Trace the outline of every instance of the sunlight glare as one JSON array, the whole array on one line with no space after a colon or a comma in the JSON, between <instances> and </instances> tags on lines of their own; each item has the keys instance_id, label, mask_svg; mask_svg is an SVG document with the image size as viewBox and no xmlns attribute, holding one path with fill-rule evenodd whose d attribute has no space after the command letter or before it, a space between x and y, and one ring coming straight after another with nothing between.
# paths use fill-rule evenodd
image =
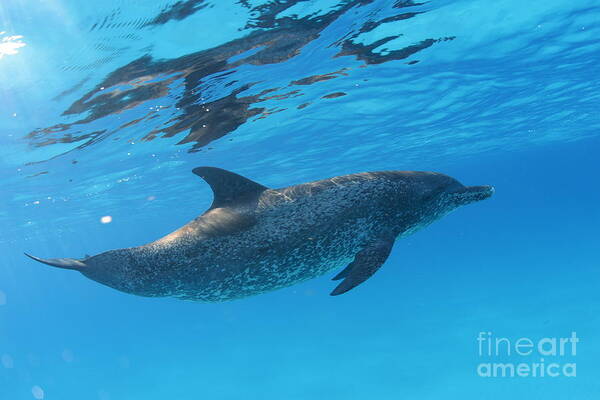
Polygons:
<instances>
[{"instance_id":1,"label":"sunlight glare","mask_svg":"<svg viewBox=\"0 0 600 400\"><path fill-rule=\"evenodd\" d=\"M0 60L6 55L14 55L18 53L18 49L26 46L26 43L21 40L24 37L20 35L15 35L11 36L5 36L0 38ZM3 35L7 32L1 31L0 35Z\"/></svg>"}]
</instances>

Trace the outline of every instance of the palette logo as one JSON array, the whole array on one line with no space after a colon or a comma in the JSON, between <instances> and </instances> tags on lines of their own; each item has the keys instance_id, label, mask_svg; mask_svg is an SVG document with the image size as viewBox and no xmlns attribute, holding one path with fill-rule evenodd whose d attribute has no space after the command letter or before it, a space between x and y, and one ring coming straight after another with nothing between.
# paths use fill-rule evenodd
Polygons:
<instances>
[{"instance_id":1,"label":"palette logo","mask_svg":"<svg viewBox=\"0 0 600 400\"><path fill-rule=\"evenodd\" d=\"M577 354L577 345L580 340L575 332L571 332L570 337L546 337L536 340L526 337L522 337L515 340L504 337L495 337L492 332L479 332L477 338L479 358L483 360L477 366L477 376L488 378L519 377L551 377L576 377L577 371L577 366L573 359Z\"/></svg>"}]
</instances>

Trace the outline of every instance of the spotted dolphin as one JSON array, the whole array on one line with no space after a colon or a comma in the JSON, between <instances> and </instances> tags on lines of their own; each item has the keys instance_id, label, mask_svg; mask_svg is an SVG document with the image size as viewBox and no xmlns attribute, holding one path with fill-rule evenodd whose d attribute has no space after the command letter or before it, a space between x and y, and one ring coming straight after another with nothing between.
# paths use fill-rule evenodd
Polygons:
<instances>
[{"instance_id":1,"label":"spotted dolphin","mask_svg":"<svg viewBox=\"0 0 600 400\"><path fill-rule=\"evenodd\" d=\"M404 237L424 227L460 206L490 197L495 190L490 186L465 186L447 175L432 172L390 171L357 173L276 189L272 189L229 171L212 167L199 167L192 171L211 186L214 196L212 204L206 212L174 232L154 242L138 247L113 250L80 259L63 258L46 260L26 254L37 261L56 267L76 270L91 279L120 291L142 296L159 297L169 296L189 300L214 302L246 297L289 286L321 275L333 269L344 267L333 279L342 281L330 294L335 296L346 292L366 281L385 263L397 238Z\"/></svg>"}]
</instances>

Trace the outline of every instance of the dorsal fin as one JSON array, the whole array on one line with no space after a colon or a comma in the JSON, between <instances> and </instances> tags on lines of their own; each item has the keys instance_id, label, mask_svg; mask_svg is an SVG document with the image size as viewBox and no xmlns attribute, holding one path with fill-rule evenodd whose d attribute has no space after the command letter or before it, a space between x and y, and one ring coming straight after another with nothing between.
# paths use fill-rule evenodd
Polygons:
<instances>
[{"instance_id":1,"label":"dorsal fin","mask_svg":"<svg viewBox=\"0 0 600 400\"><path fill-rule=\"evenodd\" d=\"M199 176L209 184L214 194L214 199L210 209L215 208L224 207L230 205L236 201L248 198L253 196L257 196L268 188L242 176L223 169L212 167L200 167L193 169L193 173Z\"/></svg>"}]
</instances>

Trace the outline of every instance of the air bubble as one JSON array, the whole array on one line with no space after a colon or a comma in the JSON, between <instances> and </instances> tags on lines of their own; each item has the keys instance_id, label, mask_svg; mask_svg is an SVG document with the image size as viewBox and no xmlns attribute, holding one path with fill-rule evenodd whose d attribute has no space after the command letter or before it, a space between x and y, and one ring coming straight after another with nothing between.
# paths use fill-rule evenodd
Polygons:
<instances>
[{"instance_id":1,"label":"air bubble","mask_svg":"<svg viewBox=\"0 0 600 400\"><path fill-rule=\"evenodd\" d=\"M39 386L37 386L37 385L33 387L32 390L33 397L39 400L45 399L44 398L44 393L43 389Z\"/></svg>"},{"instance_id":2,"label":"air bubble","mask_svg":"<svg viewBox=\"0 0 600 400\"><path fill-rule=\"evenodd\" d=\"M14 367L14 363L13 359L10 355L6 354L3 354L0 358L0 360L5 369L11 369Z\"/></svg>"},{"instance_id":3,"label":"air bubble","mask_svg":"<svg viewBox=\"0 0 600 400\"><path fill-rule=\"evenodd\" d=\"M74 361L74 356L72 351L68 349L64 349L61 355L61 356L64 361L68 363L70 363Z\"/></svg>"}]
</instances>

